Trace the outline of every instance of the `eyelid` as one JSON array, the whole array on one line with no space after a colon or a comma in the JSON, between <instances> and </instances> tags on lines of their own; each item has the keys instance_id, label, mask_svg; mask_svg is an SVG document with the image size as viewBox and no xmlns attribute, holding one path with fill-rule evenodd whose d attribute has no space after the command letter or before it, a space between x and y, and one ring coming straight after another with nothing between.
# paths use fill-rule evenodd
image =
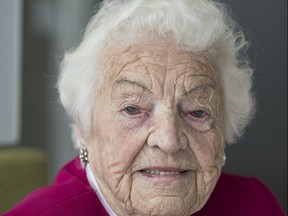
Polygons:
<instances>
[{"instance_id":1,"label":"eyelid","mask_svg":"<svg viewBox=\"0 0 288 216\"><path fill-rule=\"evenodd\" d=\"M131 103L124 103L123 105L122 103L122 108L120 110L121 113L127 117L133 119L134 117L134 119L146 117L150 116L150 113L152 109L151 107L145 107L145 105L141 105L141 104L139 105ZM126 111L124 110L128 108L127 107L132 107L138 110L135 114L131 113L130 114Z\"/></svg>"},{"instance_id":2,"label":"eyelid","mask_svg":"<svg viewBox=\"0 0 288 216\"><path fill-rule=\"evenodd\" d=\"M138 107L134 106L127 106L125 107L124 107L123 111L129 115L136 115L142 113L143 113ZM131 108L135 109L136 112L135 113L131 112L132 113L127 112L127 108Z\"/></svg>"},{"instance_id":3,"label":"eyelid","mask_svg":"<svg viewBox=\"0 0 288 216\"><path fill-rule=\"evenodd\" d=\"M186 122L189 126L190 127L199 132L203 132L208 131L211 129L214 119L213 116L211 116L208 112L205 116L201 117L195 117L191 115L191 112L187 112L185 113L187 114L183 113L183 117Z\"/></svg>"},{"instance_id":4,"label":"eyelid","mask_svg":"<svg viewBox=\"0 0 288 216\"><path fill-rule=\"evenodd\" d=\"M208 115L212 116L212 110L206 107L197 105L195 106L188 106L190 107L186 108L187 107L181 108L181 110L185 115L190 114L193 112L198 111L203 111Z\"/></svg>"},{"instance_id":5,"label":"eyelid","mask_svg":"<svg viewBox=\"0 0 288 216\"><path fill-rule=\"evenodd\" d=\"M185 100L178 104L178 109L185 114L188 114L193 112L199 110L205 111L208 115L214 118L216 117L217 113L217 107L212 104L207 103L203 104L200 102L195 101L197 100Z\"/></svg>"},{"instance_id":6,"label":"eyelid","mask_svg":"<svg viewBox=\"0 0 288 216\"><path fill-rule=\"evenodd\" d=\"M201 119L202 118L204 118L210 114L208 113L204 110L197 109L197 110L190 112L190 113L193 117ZM202 112L204 113L200 113L204 115L198 116L197 116L196 112Z\"/></svg>"},{"instance_id":7,"label":"eyelid","mask_svg":"<svg viewBox=\"0 0 288 216\"><path fill-rule=\"evenodd\" d=\"M193 112L198 111L197 110L186 112L184 112L185 117L186 116L191 116L189 117L198 120L196 119L200 120L203 120L204 118L213 117L211 115L204 110L203 110L205 113L206 114L202 117L198 117L193 115Z\"/></svg>"},{"instance_id":8,"label":"eyelid","mask_svg":"<svg viewBox=\"0 0 288 216\"><path fill-rule=\"evenodd\" d=\"M121 95L117 98L118 104L119 102L120 107L132 106L139 107L145 106L145 104L151 104L151 100L148 96L147 98L142 92L141 94L135 93L126 93Z\"/></svg>"}]
</instances>

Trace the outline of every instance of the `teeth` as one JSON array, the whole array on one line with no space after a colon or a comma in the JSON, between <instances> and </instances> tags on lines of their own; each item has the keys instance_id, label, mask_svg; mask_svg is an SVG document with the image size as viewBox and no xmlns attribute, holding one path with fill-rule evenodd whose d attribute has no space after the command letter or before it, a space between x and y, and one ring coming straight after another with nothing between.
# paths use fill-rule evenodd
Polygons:
<instances>
[{"instance_id":1,"label":"teeth","mask_svg":"<svg viewBox=\"0 0 288 216\"><path fill-rule=\"evenodd\" d=\"M179 174L179 172L170 171L166 171L152 170L143 170L143 172L148 174L155 175L172 175Z\"/></svg>"}]
</instances>

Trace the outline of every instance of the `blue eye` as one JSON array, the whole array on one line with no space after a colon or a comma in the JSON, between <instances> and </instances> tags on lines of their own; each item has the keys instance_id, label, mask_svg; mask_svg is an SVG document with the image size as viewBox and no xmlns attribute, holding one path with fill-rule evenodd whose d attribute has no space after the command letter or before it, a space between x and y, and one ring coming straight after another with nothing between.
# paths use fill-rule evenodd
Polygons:
<instances>
[{"instance_id":1,"label":"blue eye","mask_svg":"<svg viewBox=\"0 0 288 216\"><path fill-rule=\"evenodd\" d=\"M124 109L124 110L127 114L132 115L140 114L142 112L140 110L132 106L129 106Z\"/></svg>"},{"instance_id":2,"label":"blue eye","mask_svg":"<svg viewBox=\"0 0 288 216\"><path fill-rule=\"evenodd\" d=\"M206 116L207 114L205 111L201 110L195 110L197 111L193 111L191 114L192 116L198 118L202 118Z\"/></svg>"}]
</instances>

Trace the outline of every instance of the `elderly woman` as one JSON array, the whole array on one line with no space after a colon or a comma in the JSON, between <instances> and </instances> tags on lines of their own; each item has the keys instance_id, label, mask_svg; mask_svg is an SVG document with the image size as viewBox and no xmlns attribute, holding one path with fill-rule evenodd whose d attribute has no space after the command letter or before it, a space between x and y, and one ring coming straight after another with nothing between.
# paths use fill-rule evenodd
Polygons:
<instances>
[{"instance_id":1,"label":"elderly woman","mask_svg":"<svg viewBox=\"0 0 288 216\"><path fill-rule=\"evenodd\" d=\"M247 43L242 33L228 15L224 5L210 0L105 0L98 12L89 23L81 43L78 48L66 55L63 61L59 81L59 89L61 102L73 120L75 137L81 148L80 159L75 159L66 165L59 173L53 185L33 192L12 210L4 215L37 215L41 216L74 215L175 215L252 216L259 215L263 216L284 215L272 193L259 180L221 173L221 169L225 162L224 143L231 144L240 136L253 115L254 105L251 90L251 81L252 71L244 54Z\"/></svg>"}]
</instances>

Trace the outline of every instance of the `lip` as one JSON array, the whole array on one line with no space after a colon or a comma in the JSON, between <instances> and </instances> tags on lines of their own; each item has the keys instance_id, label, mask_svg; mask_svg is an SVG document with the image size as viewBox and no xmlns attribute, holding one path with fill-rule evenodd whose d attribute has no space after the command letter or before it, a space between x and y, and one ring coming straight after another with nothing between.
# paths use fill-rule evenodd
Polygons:
<instances>
[{"instance_id":1,"label":"lip","mask_svg":"<svg viewBox=\"0 0 288 216\"><path fill-rule=\"evenodd\" d=\"M151 167L146 167L138 171L147 170L149 171L154 170L162 171L173 172L179 172L179 173L187 171L187 170L179 168L171 167L170 167L155 166Z\"/></svg>"},{"instance_id":2,"label":"lip","mask_svg":"<svg viewBox=\"0 0 288 216\"><path fill-rule=\"evenodd\" d=\"M153 167L146 167L142 169L138 170L138 174L139 173L143 176L150 178L157 179L176 180L174 179L180 178L186 176L186 175L189 170L180 168L172 167L165 167L159 166L155 166ZM159 172L162 173L164 172L166 174L161 174L160 176ZM166 172L171 172L171 174L170 174ZM154 174L157 173L159 174Z\"/></svg>"}]
</instances>

